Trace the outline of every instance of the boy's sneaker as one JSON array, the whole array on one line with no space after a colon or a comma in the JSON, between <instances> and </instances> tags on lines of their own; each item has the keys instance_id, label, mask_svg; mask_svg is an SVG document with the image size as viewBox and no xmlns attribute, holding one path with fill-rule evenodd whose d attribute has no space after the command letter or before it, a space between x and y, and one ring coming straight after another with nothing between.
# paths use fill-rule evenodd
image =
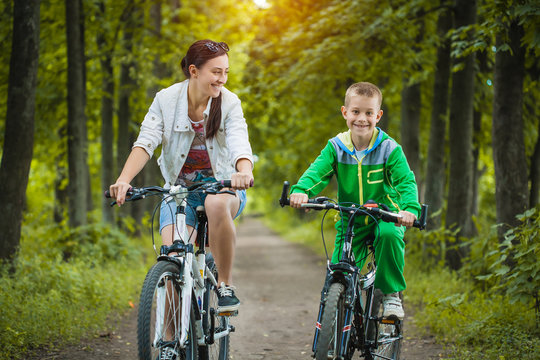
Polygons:
<instances>
[{"instance_id":1,"label":"boy's sneaker","mask_svg":"<svg viewBox=\"0 0 540 360\"><path fill-rule=\"evenodd\" d=\"M240 303L239 299L235 296L234 291L235 287L231 286L227 286L224 282L221 282L220 286L218 289L218 307L217 312L219 313L230 312L234 312L238 310Z\"/></svg>"},{"instance_id":2,"label":"boy's sneaker","mask_svg":"<svg viewBox=\"0 0 540 360\"><path fill-rule=\"evenodd\" d=\"M178 353L175 351L173 346L163 346L161 349L158 359L159 360L176 360L177 358Z\"/></svg>"},{"instance_id":3,"label":"boy's sneaker","mask_svg":"<svg viewBox=\"0 0 540 360\"><path fill-rule=\"evenodd\" d=\"M401 300L398 293L394 293L390 294L385 294L383 297L383 304L384 308L383 317L386 318L393 316L397 317L400 321L404 319L404 312Z\"/></svg>"}]
</instances>

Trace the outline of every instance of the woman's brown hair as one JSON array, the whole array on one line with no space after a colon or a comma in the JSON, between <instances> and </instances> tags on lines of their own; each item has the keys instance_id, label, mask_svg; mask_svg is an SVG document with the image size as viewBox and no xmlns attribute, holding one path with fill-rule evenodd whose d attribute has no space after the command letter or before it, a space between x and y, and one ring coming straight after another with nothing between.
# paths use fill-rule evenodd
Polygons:
<instances>
[{"instance_id":1,"label":"woman's brown hair","mask_svg":"<svg viewBox=\"0 0 540 360\"><path fill-rule=\"evenodd\" d=\"M208 39L197 41L191 45L181 63L182 70L188 79L191 77L188 66L193 65L197 68L202 67L207 61L225 54L229 51L228 45L223 42L219 43ZM222 96L221 92L217 98L212 99L208 120L206 126L206 138L210 139L214 137L219 129L221 118L221 110Z\"/></svg>"}]
</instances>

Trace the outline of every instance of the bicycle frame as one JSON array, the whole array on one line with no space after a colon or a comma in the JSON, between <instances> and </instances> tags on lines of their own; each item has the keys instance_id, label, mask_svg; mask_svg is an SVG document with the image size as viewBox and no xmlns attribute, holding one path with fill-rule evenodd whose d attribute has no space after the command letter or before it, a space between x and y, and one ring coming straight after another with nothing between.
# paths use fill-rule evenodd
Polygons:
<instances>
[{"instance_id":1,"label":"bicycle frame","mask_svg":"<svg viewBox=\"0 0 540 360\"><path fill-rule=\"evenodd\" d=\"M346 288L345 301L346 311L344 325L342 329L342 333L338 356L341 358L346 355L351 335L352 323L355 316L360 318L364 334L363 338L367 340L368 324L368 320L374 320L362 315L371 313L373 302L373 292L368 292L364 305L362 305L361 296L361 291L369 288L373 286L375 280L376 268L372 243L368 241L366 244L368 248L370 260L368 264L369 271L365 274L360 274L360 270L356 265L352 248L352 240L354 237L354 222L352 218L349 222L344 240L340 262L336 264L327 264L327 272L324 285L321 293L321 297L312 349L315 354L319 334L321 327L321 320L323 313L329 288L333 283L338 282L342 283Z\"/></svg>"},{"instance_id":2,"label":"bicycle frame","mask_svg":"<svg viewBox=\"0 0 540 360\"><path fill-rule=\"evenodd\" d=\"M199 245L199 249L195 254L193 245L189 240L190 236L187 230L185 208L185 200L187 196L187 189L180 186L172 186L168 194L173 196L177 206L175 228L173 234L173 245L167 248L169 252L177 251L179 255L170 256L163 253L163 246L158 261L173 261L180 267L182 276L180 280L182 304L180 311L181 325L179 343L180 348L185 348L188 336L192 304L194 300L196 304L195 311L197 342L199 346L212 343L216 340L228 335L231 331L229 324L229 318L225 316L226 322L226 329L214 335L214 324L211 324L210 336L205 336L202 321L202 310L204 306L205 280L210 279L213 285L217 287L217 280L207 268L205 247L206 239L206 217L203 205L197 208L198 223L197 238Z\"/></svg>"}]
</instances>

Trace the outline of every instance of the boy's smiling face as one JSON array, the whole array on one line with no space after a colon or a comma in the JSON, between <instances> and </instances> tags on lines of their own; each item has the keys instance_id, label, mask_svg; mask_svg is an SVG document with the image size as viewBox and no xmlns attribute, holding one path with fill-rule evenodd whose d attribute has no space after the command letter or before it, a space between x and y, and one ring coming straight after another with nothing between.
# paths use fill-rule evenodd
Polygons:
<instances>
[{"instance_id":1,"label":"boy's smiling face","mask_svg":"<svg viewBox=\"0 0 540 360\"><path fill-rule=\"evenodd\" d=\"M376 125L382 117L383 112L380 108L378 96L370 97L362 95L354 95L349 98L347 106L342 106L341 110L348 127L351 131L352 140L356 147L359 146L363 148L367 147L371 138Z\"/></svg>"}]
</instances>

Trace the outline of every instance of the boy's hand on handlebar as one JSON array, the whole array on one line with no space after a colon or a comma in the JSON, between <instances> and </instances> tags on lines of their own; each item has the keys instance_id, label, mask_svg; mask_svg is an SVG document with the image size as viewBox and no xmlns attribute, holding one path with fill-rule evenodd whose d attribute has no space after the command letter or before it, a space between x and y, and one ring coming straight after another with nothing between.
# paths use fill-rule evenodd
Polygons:
<instances>
[{"instance_id":1,"label":"boy's hand on handlebar","mask_svg":"<svg viewBox=\"0 0 540 360\"><path fill-rule=\"evenodd\" d=\"M412 227L414 223L414 222L417 218L413 213L406 211L400 211L399 213L402 217L398 219L398 223L396 223L396 227L402 225L408 227Z\"/></svg>"},{"instance_id":2,"label":"boy's hand on handlebar","mask_svg":"<svg viewBox=\"0 0 540 360\"><path fill-rule=\"evenodd\" d=\"M131 185L129 183L121 181L117 181L115 184L111 185L109 189L111 198L112 198L116 199L117 205L120 206L125 203L126 196L127 190L131 189Z\"/></svg>"},{"instance_id":3,"label":"boy's hand on handlebar","mask_svg":"<svg viewBox=\"0 0 540 360\"><path fill-rule=\"evenodd\" d=\"M308 199L308 195L303 193L295 193L291 194L289 199L290 203L290 206L294 208L300 208L301 206L301 204L307 203L309 198Z\"/></svg>"}]
</instances>

